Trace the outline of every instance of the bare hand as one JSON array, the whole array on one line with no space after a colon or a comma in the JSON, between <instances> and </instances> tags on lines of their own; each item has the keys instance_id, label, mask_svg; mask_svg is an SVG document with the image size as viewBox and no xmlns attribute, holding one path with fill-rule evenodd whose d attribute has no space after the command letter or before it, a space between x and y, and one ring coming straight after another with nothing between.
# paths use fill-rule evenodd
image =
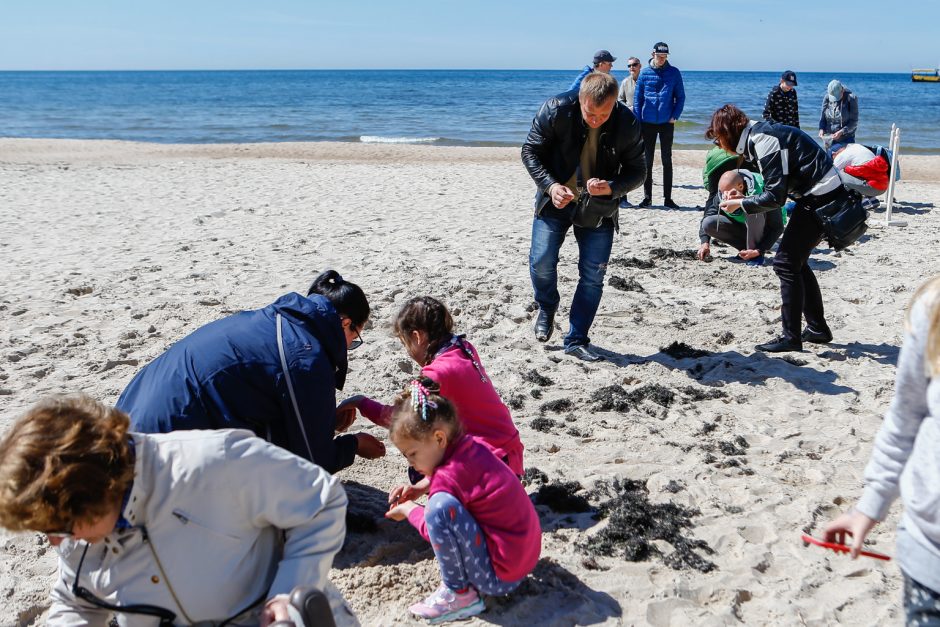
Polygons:
<instances>
[{"instance_id":1,"label":"bare hand","mask_svg":"<svg viewBox=\"0 0 940 627\"><path fill-rule=\"evenodd\" d=\"M557 208L562 209L574 198L573 192L566 186L559 184L553 184L549 191L553 203Z\"/></svg>"},{"instance_id":2,"label":"bare hand","mask_svg":"<svg viewBox=\"0 0 940 627\"><path fill-rule=\"evenodd\" d=\"M285 594L281 594L274 597L267 602L260 616L260 627L266 627L272 623L283 620L289 621L290 617L288 613L289 596Z\"/></svg>"},{"instance_id":3,"label":"bare hand","mask_svg":"<svg viewBox=\"0 0 940 627\"><path fill-rule=\"evenodd\" d=\"M586 182L587 189L590 195L595 196L602 196L611 195L612 191L609 184L606 180L595 178L591 178Z\"/></svg>"},{"instance_id":4,"label":"bare hand","mask_svg":"<svg viewBox=\"0 0 940 627\"><path fill-rule=\"evenodd\" d=\"M356 419L357 415L357 410L359 402L365 398L363 395L355 395L342 401L336 408L336 421L335 432L345 432L353 423Z\"/></svg>"},{"instance_id":5,"label":"bare hand","mask_svg":"<svg viewBox=\"0 0 940 627\"><path fill-rule=\"evenodd\" d=\"M386 512L385 517L394 520L399 521L407 519L412 510L418 507L413 501L404 501L404 502L393 504L390 509Z\"/></svg>"},{"instance_id":6,"label":"bare hand","mask_svg":"<svg viewBox=\"0 0 940 627\"><path fill-rule=\"evenodd\" d=\"M843 134L843 132L844 131L840 130L833 133L832 137L833 141L835 141L841 138Z\"/></svg>"},{"instance_id":7,"label":"bare hand","mask_svg":"<svg viewBox=\"0 0 940 627\"><path fill-rule=\"evenodd\" d=\"M746 249L739 252L738 255L741 259L746 260L750 260L760 256L760 252L755 249Z\"/></svg>"},{"instance_id":8,"label":"bare hand","mask_svg":"<svg viewBox=\"0 0 940 627\"><path fill-rule=\"evenodd\" d=\"M375 459L384 456L387 452L384 444L372 435L365 433L357 433L355 436L357 440L357 455L366 459Z\"/></svg>"},{"instance_id":9,"label":"bare hand","mask_svg":"<svg viewBox=\"0 0 940 627\"><path fill-rule=\"evenodd\" d=\"M841 515L824 528L824 540L845 544L846 535L852 537L851 552L851 558L856 559L868 534L878 522L853 509Z\"/></svg>"},{"instance_id":10,"label":"bare hand","mask_svg":"<svg viewBox=\"0 0 940 627\"><path fill-rule=\"evenodd\" d=\"M697 255L697 258L703 262L710 254L710 244L706 242L700 245Z\"/></svg>"},{"instance_id":11,"label":"bare hand","mask_svg":"<svg viewBox=\"0 0 940 627\"><path fill-rule=\"evenodd\" d=\"M397 486L390 491L388 501L390 506L403 501L413 501L419 498L428 492L430 483L430 479L426 477L414 485L403 485Z\"/></svg>"},{"instance_id":12,"label":"bare hand","mask_svg":"<svg viewBox=\"0 0 940 627\"><path fill-rule=\"evenodd\" d=\"M742 199L738 198L737 199L731 198L733 199L722 200L719 205L721 209L730 214L742 208Z\"/></svg>"},{"instance_id":13,"label":"bare hand","mask_svg":"<svg viewBox=\"0 0 940 627\"><path fill-rule=\"evenodd\" d=\"M669 121L670 124L675 124L676 120L675 118L670 118Z\"/></svg>"},{"instance_id":14,"label":"bare hand","mask_svg":"<svg viewBox=\"0 0 940 627\"><path fill-rule=\"evenodd\" d=\"M824 137L824 133L823 129L820 129L818 133L819 138L823 138Z\"/></svg>"}]
</instances>

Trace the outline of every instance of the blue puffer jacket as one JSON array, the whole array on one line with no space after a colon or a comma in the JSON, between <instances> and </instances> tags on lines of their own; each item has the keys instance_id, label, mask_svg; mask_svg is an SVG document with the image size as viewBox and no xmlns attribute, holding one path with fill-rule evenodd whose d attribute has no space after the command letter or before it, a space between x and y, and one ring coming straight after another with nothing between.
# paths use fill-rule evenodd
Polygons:
<instances>
[{"instance_id":1,"label":"blue puffer jacket","mask_svg":"<svg viewBox=\"0 0 940 627\"><path fill-rule=\"evenodd\" d=\"M177 342L138 373L119 397L117 407L131 416L133 431L156 433L193 429L248 428L258 435L334 473L354 462L358 443L352 434L334 438L336 397L335 390L343 387L347 370L347 347L339 316L327 298L317 295L306 297L291 292L263 309L241 312L205 325ZM276 316L281 313L284 352L300 414L300 421L294 410L281 362L276 333Z\"/></svg>"},{"instance_id":2,"label":"blue puffer jacket","mask_svg":"<svg viewBox=\"0 0 940 627\"><path fill-rule=\"evenodd\" d=\"M642 123L663 124L668 123L671 119L678 120L683 110L685 98L684 87L680 71L667 62L660 68L655 68L650 65L642 69L637 79L634 97L634 114Z\"/></svg>"}]
</instances>

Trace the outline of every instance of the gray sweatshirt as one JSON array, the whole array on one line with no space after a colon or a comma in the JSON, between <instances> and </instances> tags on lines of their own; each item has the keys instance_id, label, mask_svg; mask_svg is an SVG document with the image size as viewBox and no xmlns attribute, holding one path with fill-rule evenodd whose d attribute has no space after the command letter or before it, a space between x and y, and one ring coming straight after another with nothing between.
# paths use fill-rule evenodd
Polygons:
<instances>
[{"instance_id":1,"label":"gray sweatshirt","mask_svg":"<svg viewBox=\"0 0 940 627\"><path fill-rule=\"evenodd\" d=\"M870 518L883 520L892 502L900 495L905 509L899 528L897 558L902 569L919 582L935 590L940 589L940 422L940 379L930 377L924 360L932 307L940 305L922 297L914 305L911 313L910 328L905 334L897 366L895 394L875 442L871 457L865 471L865 489L856 509Z\"/></svg>"}]
</instances>

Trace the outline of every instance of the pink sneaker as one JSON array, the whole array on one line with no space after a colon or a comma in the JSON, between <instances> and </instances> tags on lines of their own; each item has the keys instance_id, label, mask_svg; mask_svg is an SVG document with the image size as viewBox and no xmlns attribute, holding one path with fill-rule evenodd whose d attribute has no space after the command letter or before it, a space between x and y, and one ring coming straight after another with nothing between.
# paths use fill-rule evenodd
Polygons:
<instances>
[{"instance_id":1,"label":"pink sneaker","mask_svg":"<svg viewBox=\"0 0 940 627\"><path fill-rule=\"evenodd\" d=\"M424 600L411 606L409 610L418 617L428 619L431 625L443 622L468 618L479 614L485 610L485 604L473 587L469 587L465 593L457 593L449 589L442 583L437 590Z\"/></svg>"}]
</instances>

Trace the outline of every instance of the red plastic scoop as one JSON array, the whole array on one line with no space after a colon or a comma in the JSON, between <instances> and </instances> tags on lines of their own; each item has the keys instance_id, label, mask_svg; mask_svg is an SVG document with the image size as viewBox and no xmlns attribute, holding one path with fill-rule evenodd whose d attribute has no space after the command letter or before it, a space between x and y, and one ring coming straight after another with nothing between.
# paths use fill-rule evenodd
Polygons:
<instances>
[{"instance_id":1,"label":"red plastic scoop","mask_svg":"<svg viewBox=\"0 0 940 627\"><path fill-rule=\"evenodd\" d=\"M845 544L823 541L806 534L802 534L802 540L806 543L810 544L841 553L851 553L851 548ZM882 553L860 550L859 555L885 561L890 561L891 557Z\"/></svg>"}]
</instances>

